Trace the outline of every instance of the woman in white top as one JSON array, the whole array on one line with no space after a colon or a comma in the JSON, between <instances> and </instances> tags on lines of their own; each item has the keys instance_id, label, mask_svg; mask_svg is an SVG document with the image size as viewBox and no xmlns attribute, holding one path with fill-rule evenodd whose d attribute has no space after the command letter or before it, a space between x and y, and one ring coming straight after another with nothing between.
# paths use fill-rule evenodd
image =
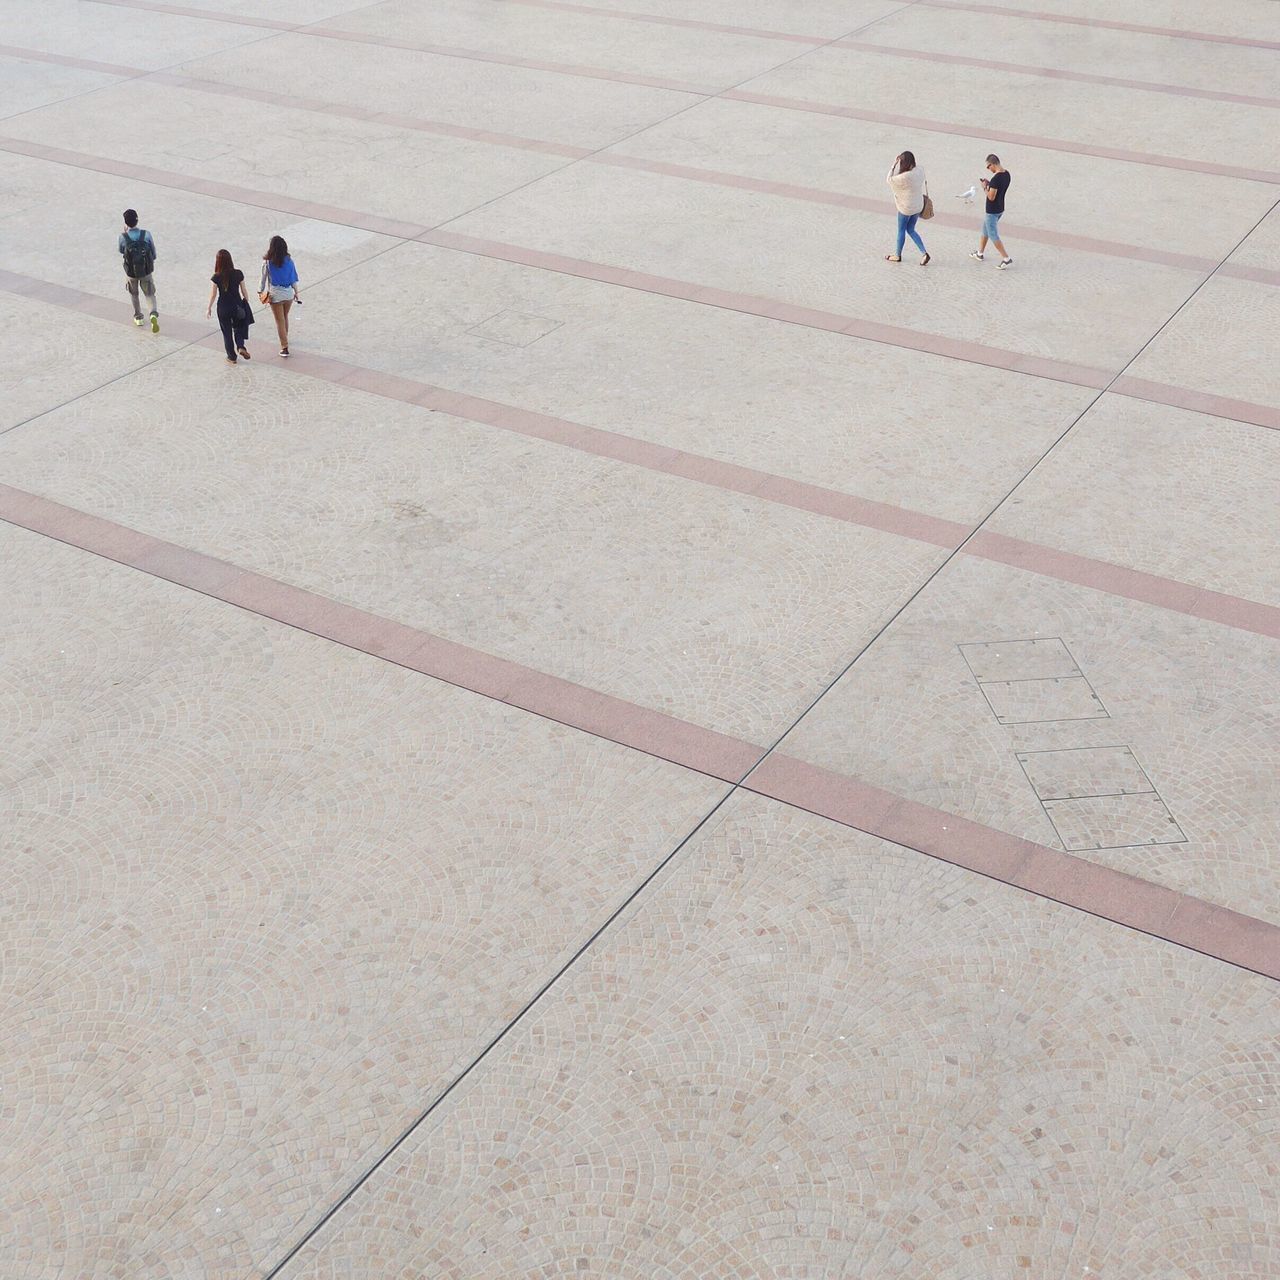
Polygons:
<instances>
[{"instance_id":1,"label":"woman in white top","mask_svg":"<svg viewBox=\"0 0 1280 1280\"><path fill-rule=\"evenodd\" d=\"M922 254L920 265L927 265L931 258L916 228L918 217L924 207L925 177L923 170L917 167L913 153L904 150L896 159L887 177L887 181L892 190L897 211L897 233L895 254L886 255L886 260L900 263L906 236L910 237Z\"/></svg>"}]
</instances>

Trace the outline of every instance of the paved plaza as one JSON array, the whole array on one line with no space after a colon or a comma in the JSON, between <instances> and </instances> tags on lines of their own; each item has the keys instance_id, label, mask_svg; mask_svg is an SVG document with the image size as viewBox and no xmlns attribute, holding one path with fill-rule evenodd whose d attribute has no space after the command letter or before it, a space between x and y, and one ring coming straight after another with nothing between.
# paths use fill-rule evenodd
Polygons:
<instances>
[{"instance_id":1,"label":"paved plaza","mask_svg":"<svg viewBox=\"0 0 1280 1280\"><path fill-rule=\"evenodd\" d=\"M1277 1280L1280 1257L1280 2L1249 0L0 0L0 1280ZM287 360L256 297L249 361L230 365L206 307L216 251L229 248L255 296L263 252L281 234L302 277ZM134 325L116 240L130 206L155 239L159 333ZM904 148L919 159L937 212L897 263L889 167ZM1013 175L1000 233L1014 264L975 260L989 152Z\"/></svg>"}]
</instances>

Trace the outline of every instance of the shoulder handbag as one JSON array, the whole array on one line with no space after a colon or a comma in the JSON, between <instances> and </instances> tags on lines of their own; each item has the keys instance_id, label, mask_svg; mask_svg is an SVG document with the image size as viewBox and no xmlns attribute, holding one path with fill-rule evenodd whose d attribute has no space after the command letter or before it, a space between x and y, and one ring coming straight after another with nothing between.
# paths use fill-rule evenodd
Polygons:
<instances>
[{"instance_id":1,"label":"shoulder handbag","mask_svg":"<svg viewBox=\"0 0 1280 1280\"><path fill-rule=\"evenodd\" d=\"M271 300L269 288L268 265L264 260L262 267L258 295L259 299L262 304L268 304Z\"/></svg>"},{"instance_id":2,"label":"shoulder handbag","mask_svg":"<svg viewBox=\"0 0 1280 1280\"><path fill-rule=\"evenodd\" d=\"M922 209L918 215L921 220L928 220L934 217L935 212L934 205L927 191L927 181L924 185L924 192Z\"/></svg>"}]
</instances>

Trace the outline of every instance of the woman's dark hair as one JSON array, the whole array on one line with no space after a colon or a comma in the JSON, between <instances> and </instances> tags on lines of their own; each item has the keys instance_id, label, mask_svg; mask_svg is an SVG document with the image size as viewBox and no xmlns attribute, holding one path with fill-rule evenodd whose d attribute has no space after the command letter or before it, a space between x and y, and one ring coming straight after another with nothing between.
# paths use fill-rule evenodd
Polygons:
<instances>
[{"instance_id":1,"label":"woman's dark hair","mask_svg":"<svg viewBox=\"0 0 1280 1280\"><path fill-rule=\"evenodd\" d=\"M905 173L913 170L916 166L916 161L912 152L908 151L904 151L899 156L897 160L897 169L899 173Z\"/></svg>"},{"instance_id":2,"label":"woman's dark hair","mask_svg":"<svg viewBox=\"0 0 1280 1280\"><path fill-rule=\"evenodd\" d=\"M232 276L235 269L231 254L225 249L220 249L217 253L215 261L215 274L219 279L225 291L231 288Z\"/></svg>"},{"instance_id":3,"label":"woman's dark hair","mask_svg":"<svg viewBox=\"0 0 1280 1280\"><path fill-rule=\"evenodd\" d=\"M271 238L268 249L263 258L276 268L282 267L285 260L288 255L288 247L286 242L280 235L276 235Z\"/></svg>"}]
</instances>

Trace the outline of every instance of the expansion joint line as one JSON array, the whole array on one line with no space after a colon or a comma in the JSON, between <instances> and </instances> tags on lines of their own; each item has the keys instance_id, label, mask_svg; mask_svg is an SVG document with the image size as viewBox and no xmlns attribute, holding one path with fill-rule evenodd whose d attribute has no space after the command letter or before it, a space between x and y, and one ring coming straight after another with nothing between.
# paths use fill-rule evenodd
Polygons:
<instances>
[{"instance_id":1,"label":"expansion joint line","mask_svg":"<svg viewBox=\"0 0 1280 1280\"><path fill-rule=\"evenodd\" d=\"M606 918L564 964L546 981L511 1019L425 1108L267 1272L262 1280L280 1280L287 1266L316 1237L445 1101L484 1061L503 1040L525 1019L544 997L637 900L737 792L748 775L748 770L721 798ZM920 0L909 0L898 8L833 39L829 45L848 38L917 4ZM634 137L721 95L716 93L628 135ZM805 49L800 53L784 60L770 70L776 70L812 53L815 49ZM751 76L720 92L729 92L763 73L753 72ZM584 157L570 162L579 164Z\"/></svg>"}]
</instances>

